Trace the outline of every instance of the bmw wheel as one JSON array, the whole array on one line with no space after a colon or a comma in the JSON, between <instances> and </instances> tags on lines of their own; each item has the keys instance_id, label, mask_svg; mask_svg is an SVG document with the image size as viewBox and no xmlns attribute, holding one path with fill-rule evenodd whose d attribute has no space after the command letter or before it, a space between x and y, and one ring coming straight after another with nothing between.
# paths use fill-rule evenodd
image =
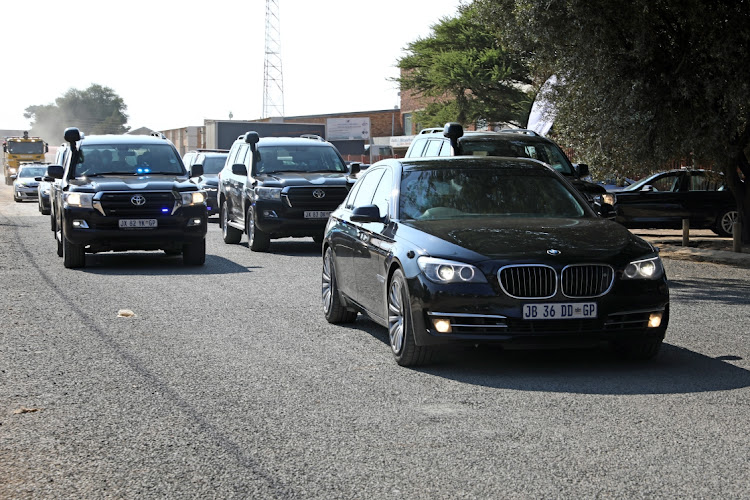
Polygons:
<instances>
[{"instance_id":1,"label":"bmw wheel","mask_svg":"<svg viewBox=\"0 0 750 500\"><path fill-rule=\"evenodd\" d=\"M325 317L329 323L349 323L355 321L358 312L348 310L343 304L337 287L337 283L332 256L332 251L329 246L326 250L324 256L321 284L322 288L322 298Z\"/></svg>"},{"instance_id":2,"label":"bmw wheel","mask_svg":"<svg viewBox=\"0 0 750 500\"><path fill-rule=\"evenodd\" d=\"M432 356L432 350L428 347L415 345L414 330L408 289L405 278L401 270L397 268L391 279L388 291L388 324L390 345L397 363L402 366L418 366L428 363Z\"/></svg>"}]
</instances>

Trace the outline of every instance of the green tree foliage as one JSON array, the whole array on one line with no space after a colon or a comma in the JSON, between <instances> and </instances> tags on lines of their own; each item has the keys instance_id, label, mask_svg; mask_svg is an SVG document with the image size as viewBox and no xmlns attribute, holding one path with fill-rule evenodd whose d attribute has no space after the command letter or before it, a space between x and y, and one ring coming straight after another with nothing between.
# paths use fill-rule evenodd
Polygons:
<instances>
[{"instance_id":1,"label":"green tree foliage","mask_svg":"<svg viewBox=\"0 0 750 500\"><path fill-rule=\"evenodd\" d=\"M63 132L66 127L77 127L87 134L124 134L131 128L126 126L128 116L125 113L127 107L122 99L110 88L93 84L85 90L69 89L63 96L56 99L54 104L40 105L33 105L26 108L24 116L32 121L31 134L37 135L54 144L62 141Z\"/></svg>"},{"instance_id":2,"label":"green tree foliage","mask_svg":"<svg viewBox=\"0 0 750 500\"><path fill-rule=\"evenodd\" d=\"M612 170L637 167L643 170L661 169L672 160L692 157L700 165L712 165L722 170L737 200L747 228L750 222L750 191L745 180L750 178L750 165L747 154L750 144L750 64L750 3L746 0L633 0L627 3L616 0L563 0L540 2L525 0L476 0L475 5L484 23L507 36L505 40L534 60L534 67L557 75L559 83L550 96L558 111L555 128L561 140L574 149L579 158Z\"/></svg>"},{"instance_id":3,"label":"green tree foliage","mask_svg":"<svg viewBox=\"0 0 750 500\"><path fill-rule=\"evenodd\" d=\"M429 37L417 39L406 47L407 54L397 62L402 72L398 81L402 90L412 90L416 95L435 99L433 103L417 114L417 119L423 127L441 126L448 121L457 121L465 124L479 121L496 122L525 123L531 103L528 87L531 83L527 68L517 56L502 45L493 29L479 23L475 9L464 6L456 18L445 18L432 27L432 33Z\"/></svg>"}]
</instances>

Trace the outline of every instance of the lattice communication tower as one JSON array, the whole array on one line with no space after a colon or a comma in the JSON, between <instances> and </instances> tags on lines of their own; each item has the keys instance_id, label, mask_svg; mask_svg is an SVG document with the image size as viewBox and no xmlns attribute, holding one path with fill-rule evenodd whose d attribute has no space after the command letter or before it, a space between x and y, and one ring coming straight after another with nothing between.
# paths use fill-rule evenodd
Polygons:
<instances>
[{"instance_id":1,"label":"lattice communication tower","mask_svg":"<svg viewBox=\"0 0 750 500\"><path fill-rule=\"evenodd\" d=\"M279 0L266 0L265 50L263 104L263 118L267 118L272 116L283 117L284 113L283 79L280 45L280 31Z\"/></svg>"}]
</instances>

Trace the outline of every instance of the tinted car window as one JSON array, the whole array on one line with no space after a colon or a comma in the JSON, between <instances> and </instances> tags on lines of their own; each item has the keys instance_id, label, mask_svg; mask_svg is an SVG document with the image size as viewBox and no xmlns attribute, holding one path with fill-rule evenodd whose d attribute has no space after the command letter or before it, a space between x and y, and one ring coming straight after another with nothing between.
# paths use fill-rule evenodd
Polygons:
<instances>
[{"instance_id":1,"label":"tinted car window","mask_svg":"<svg viewBox=\"0 0 750 500\"><path fill-rule=\"evenodd\" d=\"M441 147L444 141L440 139L430 140L427 145L426 151L424 152L425 156L439 156L440 154Z\"/></svg>"},{"instance_id":2,"label":"tinted car window","mask_svg":"<svg viewBox=\"0 0 750 500\"><path fill-rule=\"evenodd\" d=\"M378 169L376 170L367 172L365 176L358 182L359 186L358 191L352 203L353 208L372 204L373 196L384 173L384 169Z\"/></svg>"},{"instance_id":3,"label":"tinted car window","mask_svg":"<svg viewBox=\"0 0 750 500\"><path fill-rule=\"evenodd\" d=\"M216 174L220 172L225 164L226 158L219 156L206 156L203 161L203 168L205 174Z\"/></svg>"},{"instance_id":4,"label":"tinted car window","mask_svg":"<svg viewBox=\"0 0 750 500\"><path fill-rule=\"evenodd\" d=\"M291 171L310 172L330 171L337 172L346 172L346 166L332 147L308 146L264 146L258 148L260 159L256 168L259 173L287 172Z\"/></svg>"},{"instance_id":5,"label":"tinted car window","mask_svg":"<svg viewBox=\"0 0 750 500\"><path fill-rule=\"evenodd\" d=\"M570 175L574 172L572 166L559 148L551 143L518 139L508 140L489 139L473 140L467 138L461 141L461 152L466 155L481 156L499 156L529 158L544 162L565 175Z\"/></svg>"},{"instance_id":6,"label":"tinted car window","mask_svg":"<svg viewBox=\"0 0 750 500\"><path fill-rule=\"evenodd\" d=\"M402 179L399 206L400 219L447 219L483 216L580 217L585 214L584 208L558 178L538 172L531 173L520 170L504 170L488 168L465 168L461 169L425 169L406 171Z\"/></svg>"},{"instance_id":7,"label":"tinted car window","mask_svg":"<svg viewBox=\"0 0 750 500\"><path fill-rule=\"evenodd\" d=\"M181 161L176 152L172 147L166 144L94 144L89 145L84 143L80 147L81 152L75 170L75 176L111 174L179 174L184 173Z\"/></svg>"},{"instance_id":8,"label":"tinted car window","mask_svg":"<svg viewBox=\"0 0 750 500\"><path fill-rule=\"evenodd\" d=\"M392 190L392 180L391 171L388 169L384 169L384 173L373 195L372 204L378 206L381 216L386 216L389 212L389 202Z\"/></svg>"}]
</instances>

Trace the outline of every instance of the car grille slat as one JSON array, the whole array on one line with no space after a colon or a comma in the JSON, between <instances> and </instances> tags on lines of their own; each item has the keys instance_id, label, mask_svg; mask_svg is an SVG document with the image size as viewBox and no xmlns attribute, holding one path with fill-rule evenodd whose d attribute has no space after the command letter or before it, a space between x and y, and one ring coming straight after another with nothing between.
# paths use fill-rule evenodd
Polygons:
<instances>
[{"instance_id":1,"label":"car grille slat","mask_svg":"<svg viewBox=\"0 0 750 500\"><path fill-rule=\"evenodd\" d=\"M614 279L614 269L608 265L588 264L581 265L573 265L565 267L562 271L561 281L563 294L568 297L575 298L584 298L597 297L603 295L609 291Z\"/></svg>"},{"instance_id":2,"label":"car grille slat","mask_svg":"<svg viewBox=\"0 0 750 500\"><path fill-rule=\"evenodd\" d=\"M104 193L99 201L104 212L108 216L112 216L125 217L129 216L138 217L154 217L164 215L163 209L169 209L169 214L173 210L176 200L175 195L170 191L166 192L139 192L117 193ZM135 205L131 201L133 197L138 195L142 196L145 200L145 204L139 206Z\"/></svg>"},{"instance_id":3,"label":"car grille slat","mask_svg":"<svg viewBox=\"0 0 750 500\"><path fill-rule=\"evenodd\" d=\"M557 286L557 277L554 269L547 266L524 265L520 266L510 266L502 268L498 272L498 278L501 286L508 295L518 298L546 298L554 296Z\"/></svg>"},{"instance_id":4,"label":"car grille slat","mask_svg":"<svg viewBox=\"0 0 750 500\"><path fill-rule=\"evenodd\" d=\"M325 210L334 210L343 202L348 193L347 187L331 187L321 186L319 187L291 187L284 195L290 207L299 208ZM325 193L323 197L319 198L314 195L316 191Z\"/></svg>"}]
</instances>

